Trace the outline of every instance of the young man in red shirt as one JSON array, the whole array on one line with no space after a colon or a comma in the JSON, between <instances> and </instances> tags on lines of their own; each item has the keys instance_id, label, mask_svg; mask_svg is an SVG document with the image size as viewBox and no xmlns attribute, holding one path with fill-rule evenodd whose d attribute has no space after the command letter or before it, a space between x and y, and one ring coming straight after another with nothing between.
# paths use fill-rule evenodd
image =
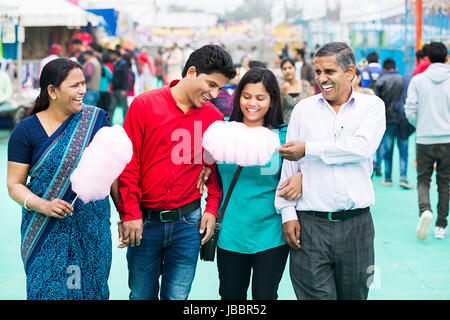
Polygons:
<instances>
[{"instance_id":1,"label":"young man in red shirt","mask_svg":"<svg viewBox=\"0 0 450 320\"><path fill-rule=\"evenodd\" d=\"M133 143L133 157L119 178L119 190L121 198L118 208L122 218L119 228L119 240L123 242L119 247L128 246L127 255L129 274L130 299L158 299L158 292L161 299L187 299L195 273L200 245L211 238L223 192L215 174L212 173L207 183L208 193L205 212L202 216L200 206L201 194L196 188L196 184L205 162L203 155L202 140L203 133L214 121L223 120L223 115L208 101L217 97L219 92L236 73L230 55L219 46L206 45L191 54L184 68L181 80L174 80L169 86L144 93L135 98L130 107L124 122L124 128ZM213 173L217 170L216 165L211 165ZM159 284L160 274L162 278L160 291Z\"/></svg>"}]
</instances>

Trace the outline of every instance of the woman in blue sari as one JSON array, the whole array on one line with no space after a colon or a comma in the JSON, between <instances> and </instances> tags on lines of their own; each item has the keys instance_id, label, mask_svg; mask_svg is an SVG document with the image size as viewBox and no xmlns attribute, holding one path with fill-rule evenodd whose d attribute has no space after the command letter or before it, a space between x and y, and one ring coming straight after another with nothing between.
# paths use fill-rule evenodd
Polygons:
<instances>
[{"instance_id":1,"label":"woman in blue sari","mask_svg":"<svg viewBox=\"0 0 450 320\"><path fill-rule=\"evenodd\" d=\"M70 178L71 174L76 167L84 150L101 127L110 125L103 110L82 104L83 95L86 91L85 80L80 64L67 59L62 58L51 61L44 66L40 79L40 93L29 116L18 124L11 135L8 146L8 163L7 184L10 197L22 205L21 244L21 255L24 265L27 281L27 299L39 300L56 299L80 300L85 299L109 299L108 279L111 263L112 250L110 224L110 208L108 196L102 200L90 202L86 204L79 200L72 203L76 196L71 189Z\"/></svg>"}]
</instances>

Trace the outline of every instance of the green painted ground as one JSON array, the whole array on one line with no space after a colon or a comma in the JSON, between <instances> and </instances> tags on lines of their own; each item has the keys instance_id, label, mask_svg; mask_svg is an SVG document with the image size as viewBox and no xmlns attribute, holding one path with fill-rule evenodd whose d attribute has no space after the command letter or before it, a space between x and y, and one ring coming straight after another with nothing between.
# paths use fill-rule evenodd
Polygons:
<instances>
[{"instance_id":1,"label":"green painted ground","mask_svg":"<svg viewBox=\"0 0 450 320\"><path fill-rule=\"evenodd\" d=\"M380 184L381 178L373 178L376 197L376 204L372 209L375 228L375 275L369 299L393 299L446 300L450 298L450 239L438 240L433 237L434 224L426 241L418 241L415 236L415 230L418 219L417 190L403 190L398 185L398 153L395 149L394 158L394 171L393 178L394 186L387 187ZM8 132L4 130L0 133L0 224L2 232L0 238L0 299L26 299L25 276L19 253L20 239L20 220L21 210L19 205L9 198L6 185L7 150ZM112 212L111 224L113 235L113 260L109 282L111 295L111 299L124 300L128 299L127 270L125 249L117 249L117 235L116 224L118 217L116 212ZM219 300L217 268L215 263L199 261L196 275L189 299ZM279 290L279 299L288 300L296 299L291 285L287 265ZM416 173L413 164L415 158L414 135L410 139L410 151L408 175L411 184L416 185ZM432 208L436 208L437 198L434 176L431 187ZM113 123L121 123L121 112L116 112Z\"/></svg>"}]
</instances>

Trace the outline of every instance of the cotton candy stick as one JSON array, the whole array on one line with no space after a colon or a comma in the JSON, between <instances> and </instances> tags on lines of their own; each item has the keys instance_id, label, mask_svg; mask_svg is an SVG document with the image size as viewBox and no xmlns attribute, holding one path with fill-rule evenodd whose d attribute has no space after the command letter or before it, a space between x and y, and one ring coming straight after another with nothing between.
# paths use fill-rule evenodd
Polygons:
<instances>
[{"instance_id":1,"label":"cotton candy stick","mask_svg":"<svg viewBox=\"0 0 450 320\"><path fill-rule=\"evenodd\" d=\"M89 145L84 151L78 164L71 176L72 189L77 195L72 204L73 205L77 197L85 203L92 201L101 200L109 195L111 186L131 160L133 153L132 144L126 133L122 127L117 124L112 127L103 127L98 131Z\"/></svg>"}]
</instances>

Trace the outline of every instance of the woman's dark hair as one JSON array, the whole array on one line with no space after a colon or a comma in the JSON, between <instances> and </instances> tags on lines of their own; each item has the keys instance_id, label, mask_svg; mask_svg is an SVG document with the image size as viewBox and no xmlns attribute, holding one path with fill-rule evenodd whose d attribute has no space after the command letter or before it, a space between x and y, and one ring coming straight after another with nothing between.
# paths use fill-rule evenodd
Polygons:
<instances>
[{"instance_id":1,"label":"woman's dark hair","mask_svg":"<svg viewBox=\"0 0 450 320\"><path fill-rule=\"evenodd\" d=\"M236 77L236 72L230 55L221 47L217 45L205 45L191 53L184 67L182 74L183 79L186 75L188 70L191 66L195 66L198 75L202 73L209 74L216 72L222 74L229 79Z\"/></svg>"},{"instance_id":2,"label":"woman's dark hair","mask_svg":"<svg viewBox=\"0 0 450 320\"><path fill-rule=\"evenodd\" d=\"M287 57L283 59L282 60L280 64L280 68L283 68L283 65L288 62L290 62L295 68L295 60L289 57Z\"/></svg>"},{"instance_id":3,"label":"woman's dark hair","mask_svg":"<svg viewBox=\"0 0 450 320\"><path fill-rule=\"evenodd\" d=\"M266 64L260 61L255 60L251 60L249 63L249 67L250 69L259 67L260 68L266 68Z\"/></svg>"},{"instance_id":4,"label":"woman's dark hair","mask_svg":"<svg viewBox=\"0 0 450 320\"><path fill-rule=\"evenodd\" d=\"M255 84L261 82L270 96L271 101L271 105L264 118L264 127L280 128L284 124L283 119L281 102L279 85L275 76L269 69L261 68L253 68L246 72L240 81L236 89L233 104L233 109L229 121L234 121L243 122L244 115L240 107L240 97L245 86L249 83Z\"/></svg>"},{"instance_id":5,"label":"woman's dark hair","mask_svg":"<svg viewBox=\"0 0 450 320\"><path fill-rule=\"evenodd\" d=\"M48 92L48 86L53 85L56 89L64 81L69 73L72 69L76 68L83 69L79 63L69 59L63 58L58 58L47 63L44 67L41 73L39 83L40 89L40 93L36 99L30 114L31 115L47 109L50 103L50 98Z\"/></svg>"}]
</instances>

